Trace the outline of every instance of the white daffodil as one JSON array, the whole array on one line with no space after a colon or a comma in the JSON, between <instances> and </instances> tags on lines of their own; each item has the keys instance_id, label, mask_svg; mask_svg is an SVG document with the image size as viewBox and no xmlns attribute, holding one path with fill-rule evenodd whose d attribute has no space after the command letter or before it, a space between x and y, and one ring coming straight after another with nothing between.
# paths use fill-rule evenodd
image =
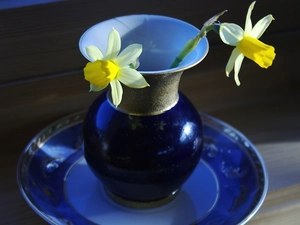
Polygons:
<instances>
[{"instance_id":1,"label":"white daffodil","mask_svg":"<svg viewBox=\"0 0 300 225\"><path fill-rule=\"evenodd\" d=\"M84 75L86 80L90 82L90 91L100 91L107 87L109 83L111 87L111 93L113 104L117 107L120 103L122 99L123 91L121 84L122 83L127 86L133 88L143 88L149 85L144 78L136 69L137 60L142 52L142 45L138 44L132 44L127 47L119 54L121 46L121 41L119 33L113 28L109 35L108 42L108 46L106 51L106 55L104 56L100 49L94 46L87 46L86 49L87 54L91 59L92 61L88 63L84 69Z\"/></svg>"},{"instance_id":2,"label":"white daffodil","mask_svg":"<svg viewBox=\"0 0 300 225\"><path fill-rule=\"evenodd\" d=\"M256 63L263 68L267 68L271 66L276 54L274 47L267 45L262 42L258 40L262 35L270 24L274 19L272 15L268 15L258 21L254 27L252 27L251 14L255 4L255 0L249 7L248 12L246 18L245 27L245 31L239 26L233 23L223 23L220 25L219 34L221 39L224 43L232 46L236 46L232 52L228 62L225 69L227 77L234 68L234 77L235 81L238 86L240 85L239 77L238 76L244 56L252 60Z\"/></svg>"}]
</instances>

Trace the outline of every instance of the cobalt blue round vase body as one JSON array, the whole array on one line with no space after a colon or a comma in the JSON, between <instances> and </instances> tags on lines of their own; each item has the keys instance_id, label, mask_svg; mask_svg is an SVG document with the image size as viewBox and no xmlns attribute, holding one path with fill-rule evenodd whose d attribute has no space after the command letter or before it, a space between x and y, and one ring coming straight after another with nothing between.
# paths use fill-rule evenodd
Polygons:
<instances>
[{"instance_id":1,"label":"cobalt blue round vase body","mask_svg":"<svg viewBox=\"0 0 300 225\"><path fill-rule=\"evenodd\" d=\"M131 200L138 201L152 201L161 199L170 196L178 190L191 174L198 163L201 155L202 147L202 124L198 112L184 95L180 94L177 104L169 110L159 115L145 116L136 116L121 112L113 107L104 93L93 103L88 112L83 126L84 142L84 154L87 162L96 176L101 180L107 190L118 196Z\"/></svg>"},{"instance_id":2,"label":"cobalt blue round vase body","mask_svg":"<svg viewBox=\"0 0 300 225\"><path fill-rule=\"evenodd\" d=\"M123 48L132 43L139 43L143 45L143 51L139 59L140 63L138 70L145 78L150 86L142 89L135 89L123 86L123 95L121 103L117 108L112 104L110 90L102 93L90 106L83 124L84 152L85 159L93 172L100 180L109 196L118 202L127 201L138 203L147 202L157 202L174 198L183 184L190 176L200 160L203 144L203 134L202 123L198 112L193 105L182 93L178 92L179 83L183 71L198 64L206 55L208 51L208 43L206 39L202 39L194 51L177 68L167 69L186 42L200 31L190 24L173 18L154 15L132 15L112 19L95 25L85 32L80 40L80 50L85 57L89 59L85 51L85 46L95 45L100 49L106 49L107 36L102 39L103 33L108 34L113 26L120 34Z\"/></svg>"}]
</instances>

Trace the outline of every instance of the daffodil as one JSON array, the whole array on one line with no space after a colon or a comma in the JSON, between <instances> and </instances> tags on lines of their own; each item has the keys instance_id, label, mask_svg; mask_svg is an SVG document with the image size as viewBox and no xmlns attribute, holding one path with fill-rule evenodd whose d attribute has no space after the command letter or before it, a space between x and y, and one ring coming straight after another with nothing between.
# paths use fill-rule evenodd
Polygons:
<instances>
[{"instance_id":1,"label":"daffodil","mask_svg":"<svg viewBox=\"0 0 300 225\"><path fill-rule=\"evenodd\" d=\"M132 44L127 47L119 54L121 46L121 41L119 33L113 28L109 35L108 40L108 44L105 57L100 49L95 46L86 46L86 52L89 57L91 62L87 63L86 67L84 69L84 75L86 80L90 82L90 91L100 91L107 87L110 83L112 100L113 104L117 107L120 103L122 99L123 91L121 83L131 88L143 88L149 86L147 82L144 78L136 69L137 60L142 52L142 45L138 44Z\"/></svg>"},{"instance_id":2,"label":"daffodil","mask_svg":"<svg viewBox=\"0 0 300 225\"><path fill-rule=\"evenodd\" d=\"M258 40L262 35L270 24L274 19L272 15L268 15L258 21L254 27L252 27L251 14L255 4L255 0L249 7L248 12L246 18L245 27L245 31L239 26L233 23L223 23L220 25L219 34L221 39L224 43L232 46L236 46L232 52L226 67L225 72L228 77L230 73L234 67L234 77L235 81L238 86L240 85L239 77L238 76L244 56L252 60L256 63L263 68L267 68L272 65L272 63L275 57L275 50L272 46L265 44L259 40Z\"/></svg>"}]
</instances>

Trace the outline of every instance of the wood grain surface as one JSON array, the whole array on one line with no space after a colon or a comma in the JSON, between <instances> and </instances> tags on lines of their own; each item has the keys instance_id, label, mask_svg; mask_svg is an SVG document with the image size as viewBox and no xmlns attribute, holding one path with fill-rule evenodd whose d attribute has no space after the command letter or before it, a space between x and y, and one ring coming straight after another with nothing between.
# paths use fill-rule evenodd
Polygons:
<instances>
[{"instance_id":1,"label":"wood grain surface","mask_svg":"<svg viewBox=\"0 0 300 225\"><path fill-rule=\"evenodd\" d=\"M0 204L0 224L42 225L46 224L25 202L18 188L16 178L16 166L21 153L29 141L44 127L62 117L81 110L85 110L100 93L88 93L89 84L83 79L82 69L87 61L79 54L78 41L82 33L93 24L112 17L137 13L159 14L178 18L186 21L200 28L205 20L224 9L229 10L222 21L234 21L243 27L247 9L251 1L226 0L185 0L145 1L131 0L123 1L71 0L2 10L0 5L0 141L2 145L2 154L0 158ZM194 68L185 72L180 83L180 90L194 103L198 110L216 117L230 124L246 135L254 144L262 155L267 167L269 176L269 190L264 204L248 224L254 225L298 225L300 220L300 89L299 67L300 51L299 45L300 35L300 26L299 1L293 0L258 0L252 18L256 21L269 13L273 14L275 20L261 40L276 47L277 55L273 66L266 70L260 68L249 60L245 60L240 73L241 87L236 87L232 77L226 78L224 68L233 47L223 45L215 34L209 34L210 52L204 61Z\"/></svg>"}]
</instances>

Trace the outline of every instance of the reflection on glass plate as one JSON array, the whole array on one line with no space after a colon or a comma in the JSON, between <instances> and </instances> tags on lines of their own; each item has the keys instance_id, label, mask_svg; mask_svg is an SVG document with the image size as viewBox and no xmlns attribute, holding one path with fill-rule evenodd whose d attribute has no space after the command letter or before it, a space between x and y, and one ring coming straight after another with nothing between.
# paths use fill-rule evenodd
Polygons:
<instances>
[{"instance_id":1,"label":"reflection on glass plate","mask_svg":"<svg viewBox=\"0 0 300 225\"><path fill-rule=\"evenodd\" d=\"M265 167L261 157L250 141L239 132L225 123L207 115L201 114L204 125L205 142L202 159L193 174L184 185L175 200L163 206L153 209L131 209L117 204L107 197L100 182L94 176L89 169L83 156L82 146L81 125L85 113L77 113L61 119L43 130L31 141L22 154L18 163L17 176L19 187L25 199L34 211L50 224L99 224L103 225L118 224L132 225L136 224L175 225L193 224L226 225L245 224L257 211L265 198L267 190L267 176Z\"/></svg>"}]
</instances>

